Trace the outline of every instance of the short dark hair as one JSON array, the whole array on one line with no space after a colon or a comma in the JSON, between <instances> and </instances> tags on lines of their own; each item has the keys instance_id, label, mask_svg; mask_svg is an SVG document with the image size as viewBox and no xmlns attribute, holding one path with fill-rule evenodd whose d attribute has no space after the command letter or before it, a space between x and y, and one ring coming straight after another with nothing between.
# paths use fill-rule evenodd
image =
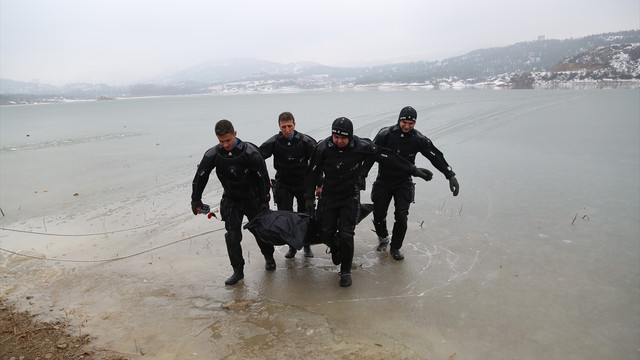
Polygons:
<instances>
[{"instance_id":1,"label":"short dark hair","mask_svg":"<svg viewBox=\"0 0 640 360\"><path fill-rule=\"evenodd\" d=\"M290 112L284 112L280 114L278 118L278 122L279 124L284 121L293 121L295 124L295 119L292 113Z\"/></svg>"},{"instance_id":2,"label":"short dark hair","mask_svg":"<svg viewBox=\"0 0 640 360\"><path fill-rule=\"evenodd\" d=\"M217 136L221 136L227 134L233 134L235 131L233 125L229 120L224 119L218 121L215 126L215 132Z\"/></svg>"}]
</instances>

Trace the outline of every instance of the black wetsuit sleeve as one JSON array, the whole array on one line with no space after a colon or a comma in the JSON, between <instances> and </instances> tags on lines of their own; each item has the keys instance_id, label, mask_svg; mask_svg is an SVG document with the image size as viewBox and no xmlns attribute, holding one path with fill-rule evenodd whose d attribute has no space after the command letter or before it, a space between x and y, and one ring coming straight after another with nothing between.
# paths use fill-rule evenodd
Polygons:
<instances>
[{"instance_id":1,"label":"black wetsuit sleeve","mask_svg":"<svg viewBox=\"0 0 640 360\"><path fill-rule=\"evenodd\" d=\"M390 149L372 144L375 148L375 152L373 157L378 163L388 167L396 170L399 174L413 175L416 170L416 166L396 153L396 152Z\"/></svg>"},{"instance_id":2,"label":"black wetsuit sleeve","mask_svg":"<svg viewBox=\"0 0 640 360\"><path fill-rule=\"evenodd\" d=\"M275 135L270 138L263 143L259 148L259 150L263 159L267 159L273 155L273 151L276 140L277 135Z\"/></svg>"},{"instance_id":3,"label":"black wetsuit sleeve","mask_svg":"<svg viewBox=\"0 0 640 360\"><path fill-rule=\"evenodd\" d=\"M430 140L425 137L422 140L420 151L422 155L426 157L432 164L435 168L439 170L447 179L450 179L456 175L452 170L452 169L445 159L443 153L438 149L433 144Z\"/></svg>"},{"instance_id":4,"label":"black wetsuit sleeve","mask_svg":"<svg viewBox=\"0 0 640 360\"><path fill-rule=\"evenodd\" d=\"M379 147L384 145L384 138L388 131L388 128L382 128L378 133L374 139L372 143ZM362 176L366 178L372 167L375 161L373 158L366 158L363 164L362 175Z\"/></svg>"},{"instance_id":5,"label":"black wetsuit sleeve","mask_svg":"<svg viewBox=\"0 0 640 360\"><path fill-rule=\"evenodd\" d=\"M208 150L204 155L198 167L192 183L192 193L191 197L192 201L201 201L204 190L208 182L210 174L215 167L215 161L217 156L217 152L215 147Z\"/></svg>"},{"instance_id":6,"label":"black wetsuit sleeve","mask_svg":"<svg viewBox=\"0 0 640 360\"><path fill-rule=\"evenodd\" d=\"M247 143L248 146L246 154L249 160L251 170L257 175L257 186L258 190L259 202L263 203L265 202L269 202L270 180L266 164L259 149L254 144Z\"/></svg>"}]
</instances>

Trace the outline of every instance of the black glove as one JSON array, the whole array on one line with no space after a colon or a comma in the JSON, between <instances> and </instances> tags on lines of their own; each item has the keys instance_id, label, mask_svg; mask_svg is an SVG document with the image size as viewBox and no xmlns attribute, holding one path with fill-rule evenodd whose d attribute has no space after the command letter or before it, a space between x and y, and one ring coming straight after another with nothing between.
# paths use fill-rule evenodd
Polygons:
<instances>
[{"instance_id":1,"label":"black glove","mask_svg":"<svg viewBox=\"0 0 640 360\"><path fill-rule=\"evenodd\" d=\"M414 172L411 174L414 176L419 177L425 180L426 181L430 181L433 177L433 173L430 171L426 169L422 168L416 168Z\"/></svg>"},{"instance_id":2,"label":"black glove","mask_svg":"<svg viewBox=\"0 0 640 360\"><path fill-rule=\"evenodd\" d=\"M449 179L449 184L451 192L452 190L453 196L457 196L459 192L459 184L456 178L454 177L453 177Z\"/></svg>"},{"instance_id":3,"label":"black glove","mask_svg":"<svg viewBox=\"0 0 640 360\"><path fill-rule=\"evenodd\" d=\"M315 210L315 203L314 198L306 198L305 201L305 212L309 214L313 214Z\"/></svg>"},{"instance_id":4,"label":"black glove","mask_svg":"<svg viewBox=\"0 0 640 360\"><path fill-rule=\"evenodd\" d=\"M191 206L193 214L196 215L198 214L198 208L202 206L203 205L202 201L198 200L192 200L191 202Z\"/></svg>"}]
</instances>

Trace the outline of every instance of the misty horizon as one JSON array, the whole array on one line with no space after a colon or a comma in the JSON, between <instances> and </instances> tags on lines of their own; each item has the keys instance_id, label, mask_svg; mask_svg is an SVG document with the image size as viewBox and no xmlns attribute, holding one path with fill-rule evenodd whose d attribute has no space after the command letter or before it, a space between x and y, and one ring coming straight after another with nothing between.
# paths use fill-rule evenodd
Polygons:
<instances>
[{"instance_id":1,"label":"misty horizon","mask_svg":"<svg viewBox=\"0 0 640 360\"><path fill-rule=\"evenodd\" d=\"M178 4L146 1L127 2L116 0L104 3L89 3L78 0L61 0L54 3L37 0L0 2L0 77L20 81L37 80L42 83L59 84L82 82L121 84L153 77L217 59L252 58L286 64L309 61L333 67L356 67L408 61L435 61L461 55L473 50L505 46L523 41L532 41L543 35L547 39L568 39L623 30L640 28L640 4L634 0L615 0L605 3L586 3L576 0L569 0L560 4L550 0L537 1L534 6L502 0L479 3L468 1L455 4L402 0L389 4L360 1L342 2L336 0L310 5L287 0L231 2L208 2L186 0Z\"/></svg>"},{"instance_id":2,"label":"misty horizon","mask_svg":"<svg viewBox=\"0 0 640 360\"><path fill-rule=\"evenodd\" d=\"M137 83L151 83L160 79L168 77L178 73L209 66L237 65L243 62L256 62L267 63L282 66L290 66L294 67L307 68L315 66L324 66L334 68L356 69L398 64L418 62L435 63L446 62L450 59L464 56L474 52L499 48L504 48L518 44L539 41L562 41L579 39L603 34L592 34L583 37L563 39L548 39L544 35L540 35L535 39L522 41L508 45L490 48L476 49L472 49L464 53L447 58L434 60L418 59L411 60L408 56L404 61L400 58L384 60L373 60L362 62L358 65L346 66L332 66L314 61L300 61L285 63L257 58L243 57L236 57L213 59L164 72L153 75L118 81L103 82L80 81L56 83L46 82L36 78L28 80L20 79L14 79L2 77L2 79L17 82L56 86L54 87L66 86L76 84L85 84L115 86L115 87L130 86ZM637 29L623 30L610 33L616 33L628 31L637 31Z\"/></svg>"}]
</instances>

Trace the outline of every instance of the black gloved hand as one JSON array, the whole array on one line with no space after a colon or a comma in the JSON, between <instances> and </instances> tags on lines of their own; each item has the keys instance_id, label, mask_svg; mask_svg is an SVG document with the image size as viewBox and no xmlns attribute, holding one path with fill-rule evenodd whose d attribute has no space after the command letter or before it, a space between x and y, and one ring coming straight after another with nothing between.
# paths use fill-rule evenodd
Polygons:
<instances>
[{"instance_id":1,"label":"black gloved hand","mask_svg":"<svg viewBox=\"0 0 640 360\"><path fill-rule=\"evenodd\" d=\"M305 212L309 214L313 214L315 210L315 203L314 198L306 198L305 201Z\"/></svg>"},{"instance_id":2,"label":"black gloved hand","mask_svg":"<svg viewBox=\"0 0 640 360\"><path fill-rule=\"evenodd\" d=\"M457 196L459 192L459 184L456 178L454 177L453 177L449 179L449 184L451 192L452 190L453 196Z\"/></svg>"},{"instance_id":3,"label":"black gloved hand","mask_svg":"<svg viewBox=\"0 0 640 360\"><path fill-rule=\"evenodd\" d=\"M198 200L192 200L191 203L191 208L194 215L197 215L198 213L198 208L202 206L203 205L202 201Z\"/></svg>"},{"instance_id":4,"label":"black gloved hand","mask_svg":"<svg viewBox=\"0 0 640 360\"><path fill-rule=\"evenodd\" d=\"M425 180L426 181L430 181L433 177L433 173L427 169L421 168L416 168L413 174L412 172L413 177L414 176L419 177Z\"/></svg>"}]
</instances>

